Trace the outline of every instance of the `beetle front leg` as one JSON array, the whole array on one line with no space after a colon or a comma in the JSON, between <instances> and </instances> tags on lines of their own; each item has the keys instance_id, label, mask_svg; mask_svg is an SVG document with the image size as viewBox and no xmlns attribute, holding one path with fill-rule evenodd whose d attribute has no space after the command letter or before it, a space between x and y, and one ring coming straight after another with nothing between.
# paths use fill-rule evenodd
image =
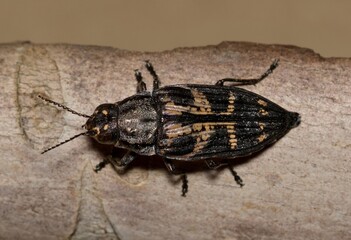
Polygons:
<instances>
[{"instance_id":1,"label":"beetle front leg","mask_svg":"<svg viewBox=\"0 0 351 240\"><path fill-rule=\"evenodd\" d=\"M144 62L146 62L145 66L149 72L150 74L153 78L153 91L157 90L158 88L159 90L160 82L159 78L155 71L153 66L148 59L147 61Z\"/></svg>"},{"instance_id":2,"label":"beetle front leg","mask_svg":"<svg viewBox=\"0 0 351 240\"><path fill-rule=\"evenodd\" d=\"M177 175L181 174L182 186L182 196L185 197L186 197L186 193L188 192L188 183L187 176L184 172L177 170L172 160L170 159L165 158L164 161L165 164L169 172L170 172L175 175Z\"/></svg>"},{"instance_id":3,"label":"beetle front leg","mask_svg":"<svg viewBox=\"0 0 351 240\"><path fill-rule=\"evenodd\" d=\"M96 166L94 169L95 172L98 172L102 170L107 164L111 163L113 166L114 167L118 169L123 168L130 164L136 157L136 155L134 152L130 151L129 151L118 161L114 158L113 157L114 148L110 157L106 159L105 159L98 164Z\"/></svg>"},{"instance_id":4,"label":"beetle front leg","mask_svg":"<svg viewBox=\"0 0 351 240\"><path fill-rule=\"evenodd\" d=\"M118 169L124 168L126 167L136 158L137 154L131 151L129 151L118 161L115 160L117 159L112 159L111 162L112 166Z\"/></svg>"},{"instance_id":5,"label":"beetle front leg","mask_svg":"<svg viewBox=\"0 0 351 240\"><path fill-rule=\"evenodd\" d=\"M263 80L264 79L273 72L274 69L277 68L279 61L279 59L275 59L268 69L267 69L265 73L262 74L259 78L251 79L243 79L225 78L220 80L219 79L215 85L223 86L225 82L229 82L234 84L231 86L249 85L253 85Z\"/></svg>"},{"instance_id":6,"label":"beetle front leg","mask_svg":"<svg viewBox=\"0 0 351 240\"><path fill-rule=\"evenodd\" d=\"M104 160L98 163L93 170L97 173L103 169L106 165L110 163L109 159L104 159Z\"/></svg>"}]
</instances>

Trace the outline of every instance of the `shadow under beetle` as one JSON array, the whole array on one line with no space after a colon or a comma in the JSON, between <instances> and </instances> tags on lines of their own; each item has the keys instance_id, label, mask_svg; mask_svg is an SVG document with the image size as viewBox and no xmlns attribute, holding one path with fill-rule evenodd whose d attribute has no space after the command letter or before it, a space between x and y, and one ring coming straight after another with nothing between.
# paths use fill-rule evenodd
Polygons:
<instances>
[{"instance_id":1,"label":"shadow under beetle","mask_svg":"<svg viewBox=\"0 0 351 240\"><path fill-rule=\"evenodd\" d=\"M213 159L226 159L247 156L260 150L276 141L300 123L300 117L298 113L288 111L269 100L259 95L235 86L256 84L268 76L278 65L278 60L275 60L266 72L256 79L239 79L227 78L219 80L215 85L198 85L194 84L176 85L161 87L159 78L150 62L146 61L146 68L153 78L153 90L149 93L140 71L135 70L135 77L137 81L137 94L116 103L107 103L99 105L91 116L82 114L46 98L38 96L42 99L77 115L88 118L87 122L83 126L87 131L76 135L42 152L44 153L57 147L82 135L90 136L102 144L110 144L117 148L124 148L129 151L119 160L113 158L102 161L95 167L95 171L101 170L106 164L110 163L115 167L125 167L134 160L137 155L157 155L162 157L168 170L174 174L183 174L182 197L186 194L188 188L186 175L175 167L173 160L186 161L204 160L210 169L216 168L221 164ZM235 171L231 170L236 182L242 187L242 181ZM226 81L233 84L229 86L225 86Z\"/></svg>"}]
</instances>

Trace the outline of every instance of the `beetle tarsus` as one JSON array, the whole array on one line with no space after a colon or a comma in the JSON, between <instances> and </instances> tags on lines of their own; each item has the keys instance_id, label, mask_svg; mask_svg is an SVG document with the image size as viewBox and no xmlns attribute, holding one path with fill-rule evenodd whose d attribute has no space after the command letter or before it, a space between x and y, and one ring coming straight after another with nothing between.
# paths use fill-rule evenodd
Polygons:
<instances>
[{"instance_id":1,"label":"beetle tarsus","mask_svg":"<svg viewBox=\"0 0 351 240\"><path fill-rule=\"evenodd\" d=\"M242 188L245 184L244 184L242 179L241 178L233 168L233 167L229 165L229 169L231 172L233 176L236 183Z\"/></svg>"},{"instance_id":2,"label":"beetle tarsus","mask_svg":"<svg viewBox=\"0 0 351 240\"><path fill-rule=\"evenodd\" d=\"M100 163L95 166L94 171L97 173L103 169L109 162L108 160L104 159L104 160L100 162Z\"/></svg>"},{"instance_id":3,"label":"beetle tarsus","mask_svg":"<svg viewBox=\"0 0 351 240\"><path fill-rule=\"evenodd\" d=\"M182 195L180 196L186 197L186 193L188 192L188 183L187 176L188 175L184 174L181 176L182 182Z\"/></svg>"}]
</instances>

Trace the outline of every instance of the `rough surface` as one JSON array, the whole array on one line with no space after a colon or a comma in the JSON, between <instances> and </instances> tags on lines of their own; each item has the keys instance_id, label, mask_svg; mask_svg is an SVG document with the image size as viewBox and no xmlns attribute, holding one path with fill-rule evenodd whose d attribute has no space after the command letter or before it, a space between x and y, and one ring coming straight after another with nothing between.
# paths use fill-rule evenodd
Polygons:
<instances>
[{"instance_id":1,"label":"rough surface","mask_svg":"<svg viewBox=\"0 0 351 240\"><path fill-rule=\"evenodd\" d=\"M351 59L324 59L311 50L288 46L227 42L216 46L180 49L158 53L131 52L105 47L62 45L39 45L27 43L0 44L0 153L0 239L225 239L350 239L351 232ZM280 59L280 66L270 77L258 85L247 88L268 98L289 110L298 112L303 116L301 125L268 149L247 159L233 161L239 163L234 167L247 184L242 189L237 186L228 170L209 171L201 166L192 170L188 177L190 186L187 198L180 197L181 183L167 172L161 160L156 157L148 158L140 157L125 174L116 173L110 166L96 175L92 169L110 150L87 138L82 137L41 156L40 151L81 131L80 126L87 120L47 105L35 96L40 93L85 114L91 114L97 105L104 102L115 102L133 94L135 90L134 69L138 68L142 70L150 88L152 81L142 66L143 60L151 59L161 79L163 85L181 83L214 83L223 77L255 77L263 73L275 57Z\"/></svg>"}]
</instances>

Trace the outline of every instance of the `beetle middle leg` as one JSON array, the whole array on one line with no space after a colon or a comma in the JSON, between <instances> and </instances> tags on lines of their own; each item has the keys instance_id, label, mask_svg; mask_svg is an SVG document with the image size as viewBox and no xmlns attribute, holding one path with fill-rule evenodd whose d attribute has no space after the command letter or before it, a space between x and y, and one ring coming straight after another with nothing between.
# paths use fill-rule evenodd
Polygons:
<instances>
[{"instance_id":1,"label":"beetle middle leg","mask_svg":"<svg viewBox=\"0 0 351 240\"><path fill-rule=\"evenodd\" d=\"M265 73L262 74L259 78L249 79L244 79L226 78L222 79L217 81L217 82L215 85L223 86L225 82L229 82L234 84L231 86L249 85L253 85L263 80L264 79L273 72L274 69L277 68L279 61L279 59L275 59L268 69L267 69Z\"/></svg>"},{"instance_id":2,"label":"beetle middle leg","mask_svg":"<svg viewBox=\"0 0 351 240\"><path fill-rule=\"evenodd\" d=\"M135 74L134 74L137 81L137 93L143 92L147 90L145 82L144 83L143 78L141 72L137 69L133 71L135 71Z\"/></svg>"},{"instance_id":3,"label":"beetle middle leg","mask_svg":"<svg viewBox=\"0 0 351 240\"><path fill-rule=\"evenodd\" d=\"M181 173L182 187L182 196L185 197L187 192L188 192L188 184L187 175L182 171L177 170L172 160L167 158L164 158L164 162L166 166L169 171L170 172L175 175L180 175Z\"/></svg>"}]
</instances>

